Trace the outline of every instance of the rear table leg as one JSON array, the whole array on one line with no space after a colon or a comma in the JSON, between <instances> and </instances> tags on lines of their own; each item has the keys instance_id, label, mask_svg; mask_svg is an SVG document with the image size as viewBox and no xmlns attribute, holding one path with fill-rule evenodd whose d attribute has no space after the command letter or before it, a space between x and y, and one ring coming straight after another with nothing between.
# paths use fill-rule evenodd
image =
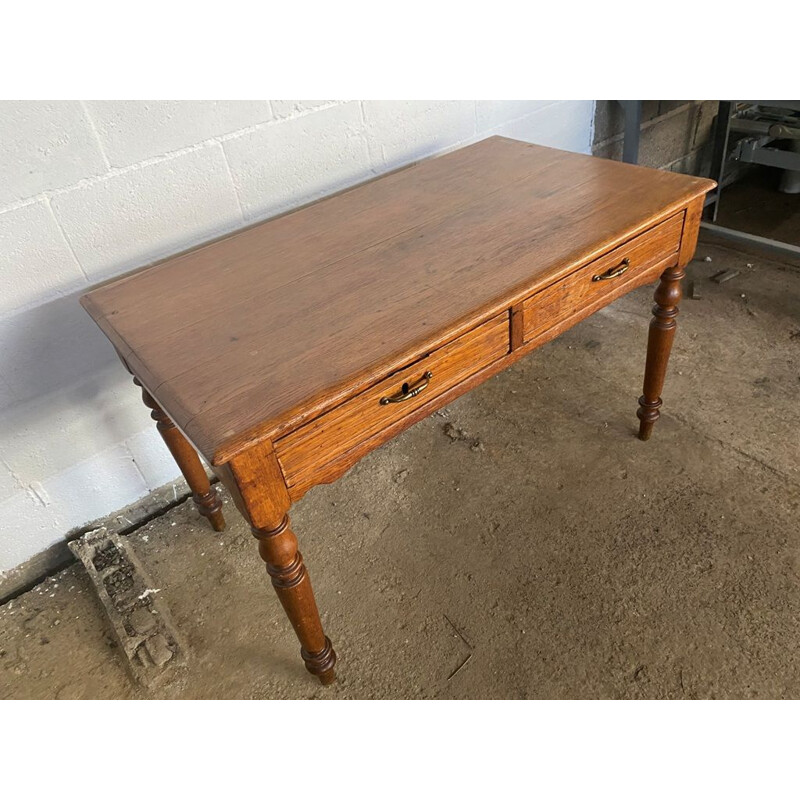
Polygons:
<instances>
[{"instance_id":1,"label":"rear table leg","mask_svg":"<svg viewBox=\"0 0 800 800\"><path fill-rule=\"evenodd\" d=\"M193 494L193 499L200 513L207 518L215 531L225 530L225 523L222 512L222 503L216 488L211 486L208 477L197 453L192 446L145 388L141 384L138 379L134 378L134 383L141 387L143 401L147 407L151 409L151 417L156 421L158 430L182 472Z\"/></svg>"}]
</instances>

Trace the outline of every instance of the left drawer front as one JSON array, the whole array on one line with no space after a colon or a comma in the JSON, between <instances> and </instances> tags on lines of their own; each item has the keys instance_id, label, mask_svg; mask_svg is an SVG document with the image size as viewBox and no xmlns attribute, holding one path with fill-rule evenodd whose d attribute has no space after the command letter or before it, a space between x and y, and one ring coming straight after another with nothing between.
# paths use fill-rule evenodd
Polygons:
<instances>
[{"instance_id":1,"label":"left drawer front","mask_svg":"<svg viewBox=\"0 0 800 800\"><path fill-rule=\"evenodd\" d=\"M274 446L289 486L309 483L314 469L336 458L495 361L507 354L509 347L509 317L504 313L413 363L327 413L278 440ZM424 389L416 395L400 402L380 404L382 398L395 397L424 383L427 371L431 374Z\"/></svg>"}]
</instances>

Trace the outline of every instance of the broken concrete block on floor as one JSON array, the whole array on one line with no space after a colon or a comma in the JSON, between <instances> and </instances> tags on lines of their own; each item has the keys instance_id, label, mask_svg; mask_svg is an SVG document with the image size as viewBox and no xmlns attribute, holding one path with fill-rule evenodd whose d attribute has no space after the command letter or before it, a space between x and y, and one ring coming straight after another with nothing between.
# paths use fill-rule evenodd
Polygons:
<instances>
[{"instance_id":1,"label":"broken concrete block on floor","mask_svg":"<svg viewBox=\"0 0 800 800\"><path fill-rule=\"evenodd\" d=\"M85 567L108 617L126 660L126 664L133 678L147 688L154 688L172 680L179 674L187 659L187 650L172 622L166 605L158 597L158 592L128 542L105 528L99 528L70 543L69 547Z\"/></svg>"}]
</instances>

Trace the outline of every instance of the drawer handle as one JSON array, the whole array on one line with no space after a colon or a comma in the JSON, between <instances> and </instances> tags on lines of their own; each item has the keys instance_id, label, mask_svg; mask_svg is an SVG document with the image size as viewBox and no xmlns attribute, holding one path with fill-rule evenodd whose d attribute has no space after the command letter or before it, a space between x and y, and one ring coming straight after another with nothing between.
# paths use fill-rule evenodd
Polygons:
<instances>
[{"instance_id":1,"label":"drawer handle","mask_svg":"<svg viewBox=\"0 0 800 800\"><path fill-rule=\"evenodd\" d=\"M621 276L628 270L630 263L628 258L624 258L619 266L615 268L609 268L606 272L592 276L592 281L595 282L605 280L611 280Z\"/></svg>"},{"instance_id":2,"label":"drawer handle","mask_svg":"<svg viewBox=\"0 0 800 800\"><path fill-rule=\"evenodd\" d=\"M428 386L431 378L433 377L431 371L426 371L420 381L412 387L408 383L404 383L399 394L388 397L384 397L380 399L380 405L403 402L417 396Z\"/></svg>"}]
</instances>

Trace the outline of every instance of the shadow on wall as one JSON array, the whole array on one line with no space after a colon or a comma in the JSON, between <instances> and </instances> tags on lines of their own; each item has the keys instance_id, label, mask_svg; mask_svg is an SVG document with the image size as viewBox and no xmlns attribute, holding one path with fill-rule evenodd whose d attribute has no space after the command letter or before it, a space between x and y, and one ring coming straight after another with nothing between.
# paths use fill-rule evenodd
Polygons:
<instances>
[{"instance_id":1,"label":"shadow on wall","mask_svg":"<svg viewBox=\"0 0 800 800\"><path fill-rule=\"evenodd\" d=\"M24 491L40 500L36 487L70 467L113 447L150 426L149 414L139 400L139 394L111 344L79 304L81 290L0 320L0 340L2 344L0 370L14 391L0 412L0 458L10 473L10 491ZM54 508L59 523L65 530L90 519L76 520L65 518ZM75 485L76 498L83 491L92 492L96 487ZM6 479L0 475L0 488L5 489ZM138 476L136 484L145 482Z\"/></svg>"},{"instance_id":2,"label":"shadow on wall","mask_svg":"<svg viewBox=\"0 0 800 800\"><path fill-rule=\"evenodd\" d=\"M58 391L108 368L112 363L122 368L113 347L80 305L79 298L84 292L80 291L9 316L0 322L0 339L4 344L0 371L13 386L13 395L17 402L26 402Z\"/></svg>"}]
</instances>

